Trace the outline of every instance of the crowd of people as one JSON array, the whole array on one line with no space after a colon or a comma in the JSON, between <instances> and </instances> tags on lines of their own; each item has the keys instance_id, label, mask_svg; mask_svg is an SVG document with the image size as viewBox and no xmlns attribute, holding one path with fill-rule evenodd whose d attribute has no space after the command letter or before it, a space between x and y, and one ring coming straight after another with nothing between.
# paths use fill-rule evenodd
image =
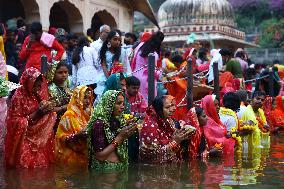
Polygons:
<instances>
[{"instance_id":1,"label":"crowd of people","mask_svg":"<svg viewBox=\"0 0 284 189\"><path fill-rule=\"evenodd\" d=\"M123 33L106 25L102 25L99 30L99 38L95 41L92 30L87 31L88 36L78 36L61 28L50 28L49 32L44 32L39 22L32 23L28 32L24 20L18 19L15 29L8 29L2 23L0 33L0 70L1 74L0 101L0 147L5 159L5 166L13 168L30 168L45 167L54 163L87 168L100 172L125 170L129 163L147 163L154 164L182 162L200 158L227 156L238 157L253 155L263 148L269 148L271 135L283 131L284 109L282 94L283 90L282 83L284 68L278 61L272 66L255 65L249 58L244 49L239 49L234 53L227 49L210 49L209 43L202 43L194 40L180 49L162 48L164 36L161 31L153 33L145 32L138 37L132 33ZM189 110L182 104L186 102L186 87L187 61L191 60L194 77L194 84L212 85L214 81L213 63L218 62L221 93L220 100L213 92L198 97L202 99ZM148 104L148 56L151 52L155 58L155 99ZM269 97L269 82L267 76L271 70L274 75L274 95ZM15 89L10 91L5 80L21 84ZM41 60L44 54L47 58L47 62Z\"/></svg>"}]
</instances>

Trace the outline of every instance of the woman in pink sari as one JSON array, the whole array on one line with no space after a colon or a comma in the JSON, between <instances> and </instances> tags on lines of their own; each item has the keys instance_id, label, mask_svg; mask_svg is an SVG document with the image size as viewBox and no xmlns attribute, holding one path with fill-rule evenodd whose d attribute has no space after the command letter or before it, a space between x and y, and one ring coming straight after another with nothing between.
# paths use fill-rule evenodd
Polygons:
<instances>
[{"instance_id":1,"label":"woman in pink sari","mask_svg":"<svg viewBox=\"0 0 284 189\"><path fill-rule=\"evenodd\" d=\"M160 48L161 48L161 44L164 38L164 34L162 32L158 32L153 34L151 38L145 42L140 43L135 49L134 53L134 57L131 64L131 68L133 72L135 72L133 75L138 78L141 82L140 91L144 98L144 99L148 99L148 57L149 53L153 53L155 57L155 66L157 66L157 62L159 58ZM156 81L157 81L159 77L159 73L155 71L155 97L157 93L157 85Z\"/></svg>"},{"instance_id":2,"label":"woman in pink sari","mask_svg":"<svg viewBox=\"0 0 284 189\"><path fill-rule=\"evenodd\" d=\"M234 149L235 143L234 139L230 138L227 134L227 130L226 129L220 120L220 119L217 112L218 112L219 108L219 101L217 100L215 95L208 95L203 98L201 102L201 106L204 110L208 118L207 124L203 127L206 139L209 149L211 149L215 147L223 149L222 150L223 154L234 154Z\"/></svg>"},{"instance_id":3,"label":"woman in pink sari","mask_svg":"<svg viewBox=\"0 0 284 189\"><path fill-rule=\"evenodd\" d=\"M54 160L54 134L53 129L56 119L56 113L53 112L53 107L52 103L48 102L48 88L46 80L36 68L31 67L31 68L26 69L21 78L21 87L17 89L12 99L11 104L8 110L7 121L7 132L5 144L5 160L8 167L23 167L27 168L44 167L53 162Z\"/></svg>"}]
</instances>

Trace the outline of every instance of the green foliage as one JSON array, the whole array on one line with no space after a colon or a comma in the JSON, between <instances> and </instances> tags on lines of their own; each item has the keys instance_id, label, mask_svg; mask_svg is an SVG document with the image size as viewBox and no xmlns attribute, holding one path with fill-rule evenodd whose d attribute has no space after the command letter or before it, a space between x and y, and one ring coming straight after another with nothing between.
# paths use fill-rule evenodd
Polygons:
<instances>
[{"instance_id":1,"label":"green foliage","mask_svg":"<svg viewBox=\"0 0 284 189\"><path fill-rule=\"evenodd\" d=\"M261 32L259 40L259 44L263 47L269 48L280 47L281 42L283 42L284 40L284 19L281 19L279 20L275 18L271 18L273 19L264 20L260 25L260 28Z\"/></svg>"}]
</instances>

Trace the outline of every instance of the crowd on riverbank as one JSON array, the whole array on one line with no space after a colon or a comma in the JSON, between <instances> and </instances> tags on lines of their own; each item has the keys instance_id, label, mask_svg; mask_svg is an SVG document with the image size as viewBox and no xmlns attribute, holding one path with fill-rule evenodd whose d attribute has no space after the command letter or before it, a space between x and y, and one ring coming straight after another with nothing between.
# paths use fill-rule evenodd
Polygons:
<instances>
[{"instance_id":1,"label":"crowd on riverbank","mask_svg":"<svg viewBox=\"0 0 284 189\"><path fill-rule=\"evenodd\" d=\"M194 33L182 49L162 48L164 36L162 32L149 33L145 32L138 37L132 33L123 33L106 25L101 26L99 38L94 41L91 30L87 31L88 36L78 36L61 28L50 28L49 33L43 32L40 22L32 23L28 33L24 21L20 19L14 29L8 29L2 23L0 34L0 69L1 73L0 88L0 140L1 153L5 156L5 166L13 168L29 168L46 167L55 162L92 169L101 172L123 170L127 168L129 163L144 163L157 164L181 162L199 158L203 159L212 156L223 156L240 157L244 154L252 155L263 148L269 148L271 135L283 131L284 109L282 96L283 90L282 80L284 76L284 67L276 60L272 66L257 65L250 60L244 49L239 49L234 52L228 49L211 49L209 43L195 41ZM192 64L192 72L194 76L194 85L205 91L204 96L197 96L198 100L189 111L185 105L186 101L188 61ZM152 102L148 102L148 56L150 52L155 59L154 83L156 96ZM207 89L214 83L213 63L218 62L220 93L220 97ZM270 85L268 76L271 72L273 76ZM273 92L270 87L273 81Z\"/></svg>"}]
</instances>

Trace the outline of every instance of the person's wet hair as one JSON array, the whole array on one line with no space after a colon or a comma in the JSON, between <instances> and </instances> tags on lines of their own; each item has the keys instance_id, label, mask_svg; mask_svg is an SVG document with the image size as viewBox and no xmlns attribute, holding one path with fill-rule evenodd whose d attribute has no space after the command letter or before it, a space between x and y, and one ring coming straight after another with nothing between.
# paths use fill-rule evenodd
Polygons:
<instances>
[{"instance_id":1,"label":"person's wet hair","mask_svg":"<svg viewBox=\"0 0 284 189\"><path fill-rule=\"evenodd\" d=\"M138 78L134 76L129 76L131 77L126 78L126 85L129 86L140 86L140 84L141 84L139 79Z\"/></svg>"},{"instance_id":2,"label":"person's wet hair","mask_svg":"<svg viewBox=\"0 0 284 189\"><path fill-rule=\"evenodd\" d=\"M223 97L223 104L225 108L228 108L234 111L237 111L240 107L240 105L241 101L239 97L236 93L232 92L230 92L226 93Z\"/></svg>"}]
</instances>

